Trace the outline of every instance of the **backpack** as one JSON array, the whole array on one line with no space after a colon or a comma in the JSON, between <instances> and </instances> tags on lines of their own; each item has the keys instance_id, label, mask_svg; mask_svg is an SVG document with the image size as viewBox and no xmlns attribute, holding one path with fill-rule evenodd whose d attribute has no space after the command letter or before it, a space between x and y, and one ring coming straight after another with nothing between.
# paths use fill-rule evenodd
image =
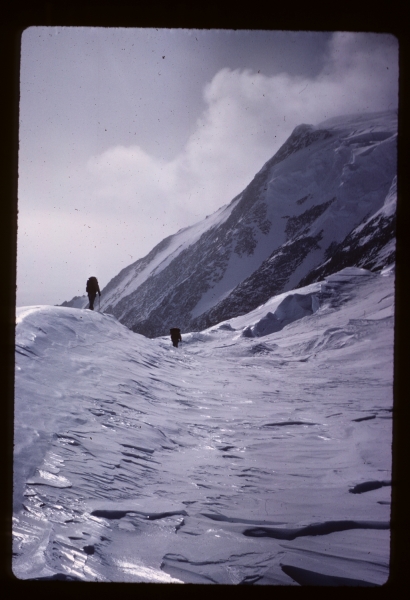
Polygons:
<instances>
[{"instance_id":1,"label":"backpack","mask_svg":"<svg viewBox=\"0 0 410 600\"><path fill-rule=\"evenodd\" d=\"M96 277L92 276L87 281L86 292L89 293L93 293L93 292L97 293L98 289L98 282Z\"/></svg>"}]
</instances>

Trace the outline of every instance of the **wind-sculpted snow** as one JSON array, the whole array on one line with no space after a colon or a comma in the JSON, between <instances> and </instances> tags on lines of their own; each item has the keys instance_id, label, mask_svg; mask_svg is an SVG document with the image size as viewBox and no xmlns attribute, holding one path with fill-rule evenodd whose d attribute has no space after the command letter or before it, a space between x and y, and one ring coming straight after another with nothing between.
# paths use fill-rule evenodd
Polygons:
<instances>
[{"instance_id":1,"label":"wind-sculpted snow","mask_svg":"<svg viewBox=\"0 0 410 600\"><path fill-rule=\"evenodd\" d=\"M312 524L305 527L295 528L290 529L286 528L258 527L248 528L243 531L244 536L257 537L268 537L278 539L293 540L298 537L324 535L328 535L332 533L356 529L389 529L389 522L382 523L378 522L356 521L344 520L346 521L330 521L316 524Z\"/></svg>"},{"instance_id":2,"label":"wind-sculpted snow","mask_svg":"<svg viewBox=\"0 0 410 600\"><path fill-rule=\"evenodd\" d=\"M355 485L351 490L350 488L350 493L359 494L378 489L384 486L391 486L391 481L367 481L369 482L364 482L360 484Z\"/></svg>"},{"instance_id":3,"label":"wind-sculpted snow","mask_svg":"<svg viewBox=\"0 0 410 600\"><path fill-rule=\"evenodd\" d=\"M313 314L319 307L319 296L316 294L288 294L278 306L274 313L269 312L251 327L244 328L243 335L246 337L259 337L268 335L279 331L289 324L305 316Z\"/></svg>"},{"instance_id":4,"label":"wind-sculpted snow","mask_svg":"<svg viewBox=\"0 0 410 600\"><path fill-rule=\"evenodd\" d=\"M86 310L44 306L17 309L16 347L13 551L13 572L20 579L230 584L331 585L381 585L388 579L389 563L391 474L394 271L377 275L363 269L346 269L321 282L276 296L250 313L186 335L177 350L167 337L152 340L130 331L111 316ZM270 313L296 317L280 329L259 338L243 336ZM311 307L300 316L295 307Z\"/></svg>"},{"instance_id":5,"label":"wind-sculpted snow","mask_svg":"<svg viewBox=\"0 0 410 600\"><path fill-rule=\"evenodd\" d=\"M345 577L337 577L326 575L313 571L311 571L288 565L280 565L283 571L301 585L316 586L339 587L343 587L347 586L352 587L374 587L374 584L362 580Z\"/></svg>"}]
</instances>

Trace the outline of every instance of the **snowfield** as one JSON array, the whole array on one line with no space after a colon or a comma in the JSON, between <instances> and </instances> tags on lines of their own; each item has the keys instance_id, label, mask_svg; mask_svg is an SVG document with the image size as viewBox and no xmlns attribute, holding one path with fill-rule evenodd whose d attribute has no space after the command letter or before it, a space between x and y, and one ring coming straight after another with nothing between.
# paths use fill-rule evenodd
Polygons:
<instances>
[{"instance_id":1,"label":"snowfield","mask_svg":"<svg viewBox=\"0 0 410 600\"><path fill-rule=\"evenodd\" d=\"M201 332L182 332L183 341L176 350L168 337L148 339L125 328L113 316L76 308L42 306L17 308L15 404L13 571L19 579L65 579L165 583L382 585L389 577L392 418L394 269L377 274L358 268L348 268L318 283L280 294L250 313L229 320Z\"/></svg>"}]
</instances>

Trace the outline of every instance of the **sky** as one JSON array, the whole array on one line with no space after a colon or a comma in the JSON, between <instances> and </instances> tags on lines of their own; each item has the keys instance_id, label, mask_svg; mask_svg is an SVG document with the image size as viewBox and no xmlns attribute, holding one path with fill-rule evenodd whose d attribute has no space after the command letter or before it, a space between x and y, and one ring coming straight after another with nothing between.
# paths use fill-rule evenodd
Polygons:
<instances>
[{"instance_id":1,"label":"sky","mask_svg":"<svg viewBox=\"0 0 410 600\"><path fill-rule=\"evenodd\" d=\"M246 31L133 28L30 27L22 33L21 52L18 206L17 306L59 304L85 292L86 279L97 275L101 289L123 268L145 255L165 237L200 220L232 200L275 153L299 123L317 124L333 116L396 109L398 102L398 40L390 34L339 32Z\"/></svg>"}]
</instances>

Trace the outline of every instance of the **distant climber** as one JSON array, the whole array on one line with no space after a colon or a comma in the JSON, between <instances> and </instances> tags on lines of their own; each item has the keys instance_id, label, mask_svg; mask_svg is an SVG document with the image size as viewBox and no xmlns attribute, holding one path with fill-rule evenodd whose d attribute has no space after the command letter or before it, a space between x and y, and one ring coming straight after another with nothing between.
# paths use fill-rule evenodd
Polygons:
<instances>
[{"instance_id":1,"label":"distant climber","mask_svg":"<svg viewBox=\"0 0 410 600\"><path fill-rule=\"evenodd\" d=\"M179 340L180 341L182 341L181 333L179 328L171 328L170 331L171 339L174 347L178 347Z\"/></svg>"},{"instance_id":2,"label":"distant climber","mask_svg":"<svg viewBox=\"0 0 410 600\"><path fill-rule=\"evenodd\" d=\"M101 296L101 293L99 287L98 281L96 277L92 276L87 280L86 291L88 295L89 299L89 308L90 310L94 310L94 303L97 293Z\"/></svg>"}]
</instances>

